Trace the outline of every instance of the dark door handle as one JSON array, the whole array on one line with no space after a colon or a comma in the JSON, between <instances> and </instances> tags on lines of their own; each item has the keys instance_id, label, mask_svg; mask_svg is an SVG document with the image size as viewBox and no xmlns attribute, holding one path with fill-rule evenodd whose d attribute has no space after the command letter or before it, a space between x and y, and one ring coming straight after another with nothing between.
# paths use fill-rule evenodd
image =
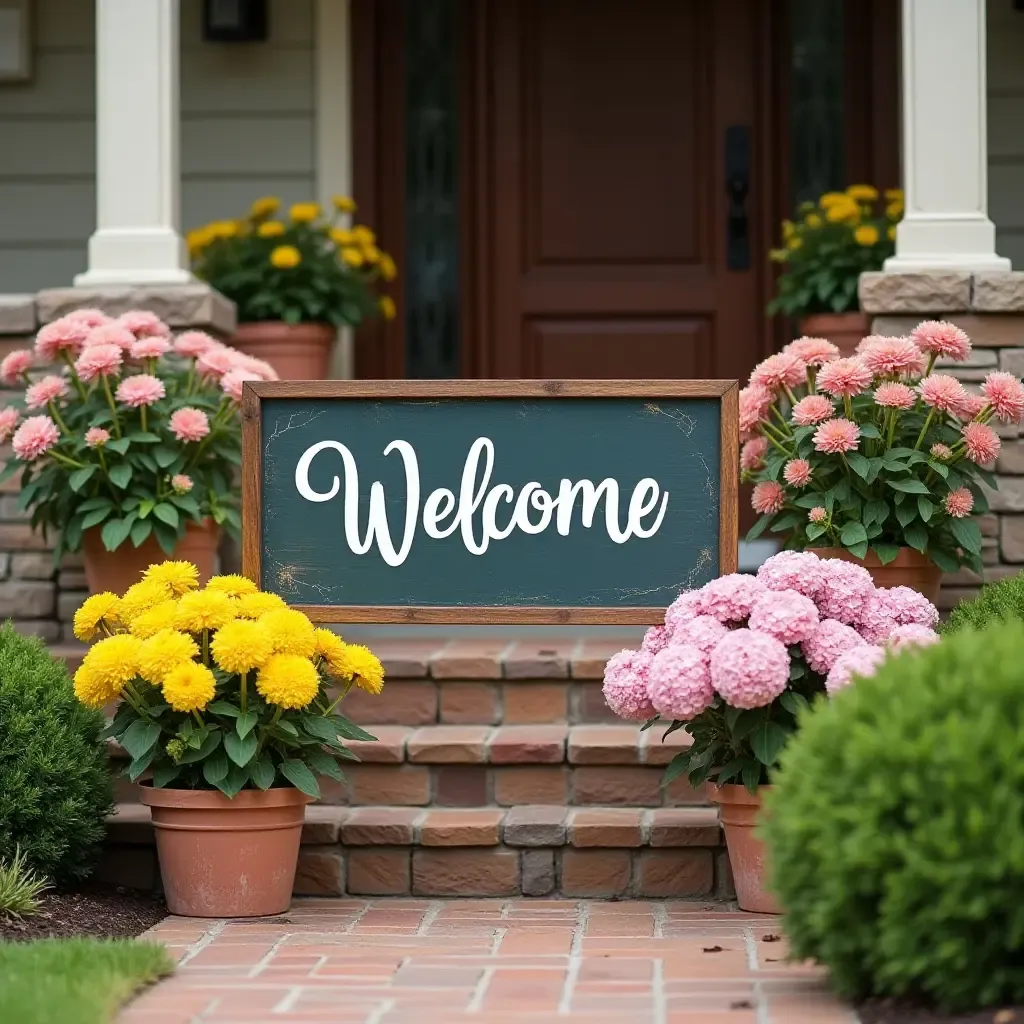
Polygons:
<instances>
[{"instance_id":1,"label":"dark door handle","mask_svg":"<svg viewBox=\"0 0 1024 1024\"><path fill-rule=\"evenodd\" d=\"M746 205L750 187L750 129L745 126L731 126L726 129L725 140L725 184L728 201L726 225L726 263L729 270L748 270L750 266L749 220Z\"/></svg>"}]
</instances>

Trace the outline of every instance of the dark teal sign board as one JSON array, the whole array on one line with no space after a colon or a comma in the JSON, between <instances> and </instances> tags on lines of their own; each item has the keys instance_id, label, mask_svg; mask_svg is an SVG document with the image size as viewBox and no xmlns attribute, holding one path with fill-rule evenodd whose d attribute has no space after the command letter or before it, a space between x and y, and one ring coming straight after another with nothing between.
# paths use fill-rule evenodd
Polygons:
<instances>
[{"instance_id":1,"label":"dark teal sign board","mask_svg":"<svg viewBox=\"0 0 1024 1024\"><path fill-rule=\"evenodd\" d=\"M677 593L735 569L737 545L736 384L729 381L414 381L298 382L248 383L244 400L244 559L246 575L321 621L435 622L638 623L657 622Z\"/></svg>"}]
</instances>

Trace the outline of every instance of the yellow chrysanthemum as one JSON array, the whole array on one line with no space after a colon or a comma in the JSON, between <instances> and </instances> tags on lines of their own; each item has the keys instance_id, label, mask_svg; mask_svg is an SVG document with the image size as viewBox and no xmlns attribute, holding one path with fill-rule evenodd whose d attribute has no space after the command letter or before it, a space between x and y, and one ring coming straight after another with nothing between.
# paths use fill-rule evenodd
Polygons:
<instances>
[{"instance_id":1,"label":"yellow chrysanthemum","mask_svg":"<svg viewBox=\"0 0 1024 1024\"><path fill-rule=\"evenodd\" d=\"M351 678L347 673L348 661L346 655L347 646L340 636L325 628L317 628L314 633L315 641L315 652L325 662L328 673L336 678Z\"/></svg>"},{"instance_id":2,"label":"yellow chrysanthemum","mask_svg":"<svg viewBox=\"0 0 1024 1024\"><path fill-rule=\"evenodd\" d=\"M167 561L152 565L144 572L143 579L165 585L174 596L179 596L198 587L199 579L199 573L197 568L192 562L183 561Z\"/></svg>"},{"instance_id":3,"label":"yellow chrysanthemum","mask_svg":"<svg viewBox=\"0 0 1024 1024\"><path fill-rule=\"evenodd\" d=\"M256 593L258 589L254 583L246 577L238 574L225 574L212 577L204 588L208 591L214 591L226 594L229 597L235 598L250 594Z\"/></svg>"},{"instance_id":4,"label":"yellow chrysanthemum","mask_svg":"<svg viewBox=\"0 0 1024 1024\"><path fill-rule=\"evenodd\" d=\"M83 664L75 672L73 685L76 698L84 705L91 708L101 708L109 702L113 696L111 689L104 679L91 667Z\"/></svg>"},{"instance_id":5,"label":"yellow chrysanthemum","mask_svg":"<svg viewBox=\"0 0 1024 1024\"><path fill-rule=\"evenodd\" d=\"M823 222L821 216L816 213L809 213L805 219L805 224L812 229L820 228Z\"/></svg>"},{"instance_id":6,"label":"yellow chrysanthemum","mask_svg":"<svg viewBox=\"0 0 1024 1024\"><path fill-rule=\"evenodd\" d=\"M320 216L321 208L319 204L314 202L307 202L294 204L290 207L289 216L294 222L301 223L308 223L314 221Z\"/></svg>"},{"instance_id":7,"label":"yellow chrysanthemum","mask_svg":"<svg viewBox=\"0 0 1024 1024\"><path fill-rule=\"evenodd\" d=\"M372 244L363 247L363 255L365 263L372 265L377 263L380 259L381 253L377 246Z\"/></svg>"},{"instance_id":8,"label":"yellow chrysanthemum","mask_svg":"<svg viewBox=\"0 0 1024 1024\"><path fill-rule=\"evenodd\" d=\"M378 306L382 316L387 320L393 320L397 314L397 309L394 300L389 296L380 296L378 302Z\"/></svg>"},{"instance_id":9,"label":"yellow chrysanthemum","mask_svg":"<svg viewBox=\"0 0 1024 1024\"><path fill-rule=\"evenodd\" d=\"M798 236L793 236L787 241L786 245L789 250L794 251L799 249L803 243L802 239Z\"/></svg>"},{"instance_id":10,"label":"yellow chrysanthemum","mask_svg":"<svg viewBox=\"0 0 1024 1024\"><path fill-rule=\"evenodd\" d=\"M177 606L177 602L173 600L167 600L144 612L134 619L130 627L130 633L144 640L153 636L161 630L172 629Z\"/></svg>"},{"instance_id":11,"label":"yellow chrysanthemum","mask_svg":"<svg viewBox=\"0 0 1024 1024\"><path fill-rule=\"evenodd\" d=\"M794 234L795 230L795 224L790 220L787 219L782 221L782 237L784 241L788 241Z\"/></svg>"},{"instance_id":12,"label":"yellow chrysanthemum","mask_svg":"<svg viewBox=\"0 0 1024 1024\"><path fill-rule=\"evenodd\" d=\"M818 202L821 208L828 210L833 205L839 203L845 203L849 202L849 198L845 193L839 192L827 192L821 196Z\"/></svg>"},{"instance_id":13,"label":"yellow chrysanthemum","mask_svg":"<svg viewBox=\"0 0 1024 1024\"><path fill-rule=\"evenodd\" d=\"M260 624L253 621L239 619L228 623L218 630L210 646L211 652L219 667L229 673L245 673L262 665L272 654L272 641Z\"/></svg>"},{"instance_id":14,"label":"yellow chrysanthemum","mask_svg":"<svg viewBox=\"0 0 1024 1024\"><path fill-rule=\"evenodd\" d=\"M186 235L186 242L190 255L196 255L199 253L209 244L212 239L212 235L206 227L190 230Z\"/></svg>"},{"instance_id":15,"label":"yellow chrysanthemum","mask_svg":"<svg viewBox=\"0 0 1024 1024\"><path fill-rule=\"evenodd\" d=\"M826 208L826 217L830 222L837 223L851 221L858 219L860 215L860 209L855 201L844 195L843 201L838 201L831 204Z\"/></svg>"},{"instance_id":16,"label":"yellow chrysanthemum","mask_svg":"<svg viewBox=\"0 0 1024 1024\"><path fill-rule=\"evenodd\" d=\"M376 243L376 237L373 231L369 228L363 225L358 225L352 229L352 234L355 241L362 245L370 245Z\"/></svg>"},{"instance_id":17,"label":"yellow chrysanthemum","mask_svg":"<svg viewBox=\"0 0 1024 1024\"><path fill-rule=\"evenodd\" d=\"M902 202L895 202L895 201L888 204L886 208L886 217L890 220L896 221L902 218L904 211L904 207Z\"/></svg>"},{"instance_id":18,"label":"yellow chrysanthemum","mask_svg":"<svg viewBox=\"0 0 1024 1024\"><path fill-rule=\"evenodd\" d=\"M260 219L269 216L278 210L280 206L280 201L277 197L267 196L258 199L253 202L250 209L250 216L254 219Z\"/></svg>"},{"instance_id":19,"label":"yellow chrysanthemum","mask_svg":"<svg viewBox=\"0 0 1024 1024\"><path fill-rule=\"evenodd\" d=\"M340 255L343 262L348 265L354 267L358 267L362 265L364 261L363 253L360 249L349 246L345 246L340 251Z\"/></svg>"},{"instance_id":20,"label":"yellow chrysanthemum","mask_svg":"<svg viewBox=\"0 0 1024 1024\"><path fill-rule=\"evenodd\" d=\"M354 241L351 231L340 227L335 227L330 229L328 233L330 238L339 248L342 247L352 245Z\"/></svg>"},{"instance_id":21,"label":"yellow chrysanthemum","mask_svg":"<svg viewBox=\"0 0 1024 1024\"><path fill-rule=\"evenodd\" d=\"M895 241L897 232L895 225L891 225L887 230L887 238L891 241Z\"/></svg>"},{"instance_id":22,"label":"yellow chrysanthemum","mask_svg":"<svg viewBox=\"0 0 1024 1024\"><path fill-rule=\"evenodd\" d=\"M120 693L126 683L138 675L138 658L142 642L137 637L127 634L118 634L101 640L90 648L83 659L82 665L96 686L106 685L110 698Z\"/></svg>"},{"instance_id":23,"label":"yellow chrysanthemum","mask_svg":"<svg viewBox=\"0 0 1024 1024\"><path fill-rule=\"evenodd\" d=\"M215 221L205 227L212 239L225 238L231 238L237 236L240 230L237 222L232 220Z\"/></svg>"},{"instance_id":24,"label":"yellow chrysanthemum","mask_svg":"<svg viewBox=\"0 0 1024 1024\"><path fill-rule=\"evenodd\" d=\"M393 258L388 253L381 253L378 264L378 268L382 278L386 281L393 281L397 275L397 267Z\"/></svg>"},{"instance_id":25,"label":"yellow chrysanthemum","mask_svg":"<svg viewBox=\"0 0 1024 1024\"><path fill-rule=\"evenodd\" d=\"M272 656L259 671L256 682L257 691L270 703L285 708L303 708L311 702L319 690L320 680L316 670L307 658L294 654L280 653Z\"/></svg>"},{"instance_id":26,"label":"yellow chrysanthemum","mask_svg":"<svg viewBox=\"0 0 1024 1024\"><path fill-rule=\"evenodd\" d=\"M214 591L205 590L190 592L182 597L177 606L174 623L176 629L191 632L219 629L235 617L235 610L232 600L225 594Z\"/></svg>"},{"instance_id":27,"label":"yellow chrysanthemum","mask_svg":"<svg viewBox=\"0 0 1024 1024\"><path fill-rule=\"evenodd\" d=\"M259 619L270 612L287 608L286 602L276 594L260 592L245 595L238 599L235 609L237 617L251 620Z\"/></svg>"},{"instance_id":28,"label":"yellow chrysanthemum","mask_svg":"<svg viewBox=\"0 0 1024 1024\"><path fill-rule=\"evenodd\" d=\"M258 236L263 238L276 237L284 233L285 229L285 225L279 221L267 221L260 224L257 230Z\"/></svg>"},{"instance_id":29,"label":"yellow chrysanthemum","mask_svg":"<svg viewBox=\"0 0 1024 1024\"><path fill-rule=\"evenodd\" d=\"M901 203L904 201L904 191L900 188L891 188L884 191L884 196L887 201L892 202L897 201Z\"/></svg>"},{"instance_id":30,"label":"yellow chrysanthemum","mask_svg":"<svg viewBox=\"0 0 1024 1024\"><path fill-rule=\"evenodd\" d=\"M301 254L295 246L289 245L283 245L275 247L270 254L270 261L273 266L279 269L291 269L299 265L301 261Z\"/></svg>"},{"instance_id":31,"label":"yellow chrysanthemum","mask_svg":"<svg viewBox=\"0 0 1024 1024\"><path fill-rule=\"evenodd\" d=\"M347 196L337 195L332 198L332 204L337 211L343 213L352 213L356 211L357 205L353 199Z\"/></svg>"},{"instance_id":32,"label":"yellow chrysanthemum","mask_svg":"<svg viewBox=\"0 0 1024 1024\"><path fill-rule=\"evenodd\" d=\"M165 627L141 643L138 658L139 674L148 681L160 685L171 670L184 662L189 662L199 654L198 644L187 634Z\"/></svg>"},{"instance_id":33,"label":"yellow chrysanthemum","mask_svg":"<svg viewBox=\"0 0 1024 1024\"><path fill-rule=\"evenodd\" d=\"M878 242L879 236L878 229L874 226L865 224L857 227L854 231L854 237L857 244L865 247L874 245Z\"/></svg>"},{"instance_id":34,"label":"yellow chrysanthemum","mask_svg":"<svg viewBox=\"0 0 1024 1024\"><path fill-rule=\"evenodd\" d=\"M878 198L879 192L875 187L864 184L856 184L848 187L845 193L851 198L859 202L873 202Z\"/></svg>"},{"instance_id":35,"label":"yellow chrysanthemum","mask_svg":"<svg viewBox=\"0 0 1024 1024\"><path fill-rule=\"evenodd\" d=\"M306 658L312 657L315 651L315 634L313 625L305 615L298 611L287 608L271 611L258 620L259 627L269 636L274 653L291 654Z\"/></svg>"},{"instance_id":36,"label":"yellow chrysanthemum","mask_svg":"<svg viewBox=\"0 0 1024 1024\"><path fill-rule=\"evenodd\" d=\"M84 642L91 641L102 625L113 627L117 621L117 608L120 600L114 593L104 592L89 597L79 608L74 615L73 631L76 638Z\"/></svg>"},{"instance_id":37,"label":"yellow chrysanthemum","mask_svg":"<svg viewBox=\"0 0 1024 1024\"><path fill-rule=\"evenodd\" d=\"M118 603L117 614L122 623L129 626L140 615L161 603L168 600L173 596L169 588L166 584L152 580L143 580L130 586Z\"/></svg>"},{"instance_id":38,"label":"yellow chrysanthemum","mask_svg":"<svg viewBox=\"0 0 1024 1024\"><path fill-rule=\"evenodd\" d=\"M366 647L362 645L347 644L345 653L349 672L354 677L356 685L362 689L372 694L380 694L384 684L384 670L379 658Z\"/></svg>"},{"instance_id":39,"label":"yellow chrysanthemum","mask_svg":"<svg viewBox=\"0 0 1024 1024\"><path fill-rule=\"evenodd\" d=\"M161 687L165 700L175 711L186 712L205 709L215 695L215 677L209 668L193 661L185 661L172 668L164 678Z\"/></svg>"}]
</instances>

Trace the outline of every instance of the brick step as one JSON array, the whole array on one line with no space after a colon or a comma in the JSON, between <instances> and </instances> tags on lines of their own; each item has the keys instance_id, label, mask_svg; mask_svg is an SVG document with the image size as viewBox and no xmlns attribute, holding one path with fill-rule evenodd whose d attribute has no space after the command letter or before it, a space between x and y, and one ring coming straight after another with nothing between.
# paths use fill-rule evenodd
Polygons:
<instances>
[{"instance_id":1,"label":"brick step","mask_svg":"<svg viewBox=\"0 0 1024 1024\"><path fill-rule=\"evenodd\" d=\"M308 809L295 893L301 895L386 895L467 896L560 895L584 897L633 896L663 898L731 895L731 882L716 808L700 807L646 810L608 807L526 806L513 808L427 809L387 806L352 808L311 805ZM153 888L158 880L153 833L148 807L122 804L108 822L108 839L99 870L100 878L139 888Z\"/></svg>"}]
</instances>

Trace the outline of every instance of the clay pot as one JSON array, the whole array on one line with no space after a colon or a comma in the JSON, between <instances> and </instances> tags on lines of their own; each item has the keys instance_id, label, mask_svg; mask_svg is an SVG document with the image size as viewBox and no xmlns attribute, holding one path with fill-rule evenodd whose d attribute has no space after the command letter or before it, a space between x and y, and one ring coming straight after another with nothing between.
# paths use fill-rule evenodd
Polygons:
<instances>
[{"instance_id":1,"label":"clay pot","mask_svg":"<svg viewBox=\"0 0 1024 1024\"><path fill-rule=\"evenodd\" d=\"M887 588L906 586L919 592L934 604L938 599L942 575L942 571L924 555L912 548L902 547L895 559L886 565L882 564L874 552L869 551L867 557L862 559L841 548L810 548L812 552L822 558L836 558L862 565L871 575L876 587Z\"/></svg>"},{"instance_id":2,"label":"clay pot","mask_svg":"<svg viewBox=\"0 0 1024 1024\"><path fill-rule=\"evenodd\" d=\"M256 917L283 913L290 906L305 811L312 798L293 788L276 788L265 791L244 790L231 799L214 790L157 789L143 783L139 788L141 802L151 808L164 893L171 914L194 917Z\"/></svg>"},{"instance_id":3,"label":"clay pot","mask_svg":"<svg viewBox=\"0 0 1024 1024\"><path fill-rule=\"evenodd\" d=\"M140 580L142 572L152 564L167 561L168 557L152 535L137 548L127 541L112 552L106 550L101 539L101 527L96 527L85 532L82 544L86 577L90 592L94 594L106 591L121 595L133 584ZM187 560L196 565L199 571L200 584L205 584L214 573L219 530L212 520L208 520L202 525L188 522L185 534L171 557L175 560Z\"/></svg>"},{"instance_id":4,"label":"clay pot","mask_svg":"<svg viewBox=\"0 0 1024 1024\"><path fill-rule=\"evenodd\" d=\"M870 319L866 314L859 312L848 312L839 314L817 314L805 317L799 322L799 328L803 336L824 338L837 346L844 357L852 355L858 343L870 332Z\"/></svg>"},{"instance_id":5,"label":"clay pot","mask_svg":"<svg viewBox=\"0 0 1024 1024\"><path fill-rule=\"evenodd\" d=\"M336 337L336 329L329 324L311 323L289 324L279 321L239 323L231 343L243 352L270 363L283 380L322 380L328 377L331 350Z\"/></svg>"},{"instance_id":6,"label":"clay pot","mask_svg":"<svg viewBox=\"0 0 1024 1024\"><path fill-rule=\"evenodd\" d=\"M753 796L744 786L727 784L722 786L708 785L709 797L719 805L720 820L724 828L729 856L739 907L745 911L777 915L782 911L774 896L765 889L768 876L765 846L755 832L761 812L761 791L770 788L763 785Z\"/></svg>"}]
</instances>

